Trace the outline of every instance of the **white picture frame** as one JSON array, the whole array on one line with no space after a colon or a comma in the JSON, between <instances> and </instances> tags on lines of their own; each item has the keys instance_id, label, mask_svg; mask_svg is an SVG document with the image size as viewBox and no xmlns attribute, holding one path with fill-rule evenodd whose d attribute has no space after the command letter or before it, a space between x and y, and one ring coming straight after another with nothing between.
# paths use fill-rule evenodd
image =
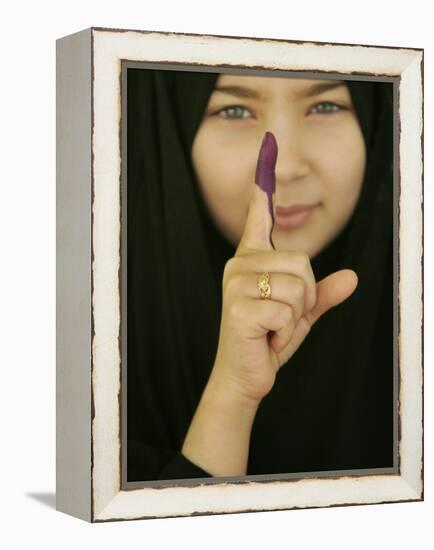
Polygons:
<instances>
[{"instance_id":1,"label":"white picture frame","mask_svg":"<svg viewBox=\"0 0 434 550\"><path fill-rule=\"evenodd\" d=\"M57 150L56 164L57 194L57 349L57 407L57 509L90 522L183 516L423 500L423 58L423 49L374 46L156 32L93 27L59 39L56 46ZM129 62L168 68L203 70L277 70L295 73L320 72L325 75L365 79L370 78L393 82L395 106L395 175L397 315L396 331L397 463L393 471L335 475L285 476L264 480L224 478L152 482L145 485L125 482L122 467L125 455L121 434L125 414L122 392L121 334L122 330L121 252L122 246L121 160L122 74Z\"/></svg>"}]
</instances>

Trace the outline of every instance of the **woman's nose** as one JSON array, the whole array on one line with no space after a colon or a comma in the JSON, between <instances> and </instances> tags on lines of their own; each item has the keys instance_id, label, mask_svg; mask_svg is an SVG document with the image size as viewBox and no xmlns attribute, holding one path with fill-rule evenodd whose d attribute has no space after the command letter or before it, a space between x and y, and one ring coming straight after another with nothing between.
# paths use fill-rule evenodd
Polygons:
<instances>
[{"instance_id":1,"label":"woman's nose","mask_svg":"<svg viewBox=\"0 0 434 550\"><path fill-rule=\"evenodd\" d=\"M283 185L299 181L305 177L309 173L308 151L306 151L301 139L294 130L279 131L270 129L276 139L278 148L278 152L275 171L277 185Z\"/></svg>"}]
</instances>

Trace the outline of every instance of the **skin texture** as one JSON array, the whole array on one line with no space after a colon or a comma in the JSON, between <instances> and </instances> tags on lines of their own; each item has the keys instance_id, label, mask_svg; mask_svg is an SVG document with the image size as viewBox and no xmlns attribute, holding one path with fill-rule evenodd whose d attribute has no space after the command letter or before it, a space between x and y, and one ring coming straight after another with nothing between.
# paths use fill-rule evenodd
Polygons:
<instances>
[{"instance_id":1,"label":"skin texture","mask_svg":"<svg viewBox=\"0 0 434 550\"><path fill-rule=\"evenodd\" d=\"M306 94L310 85L329 81L230 75L219 75L215 87L241 86L259 94L257 98L246 97L215 89L211 94L192 147L192 160L201 192L210 213L219 228L229 241L237 246L243 233L253 189L258 154L265 132L271 132L278 143L279 151L275 169L276 189L273 198L274 207L301 204L320 204L305 224L296 228L283 228L276 225L273 230L273 242L277 250L304 251L312 258L326 246L343 228L353 213L362 185L366 159L364 140L352 103L349 91L345 85L310 96Z\"/></svg>"},{"instance_id":2,"label":"skin texture","mask_svg":"<svg viewBox=\"0 0 434 550\"><path fill-rule=\"evenodd\" d=\"M275 192L275 167L278 151L277 143L274 135L270 132L266 132L264 136L258 158L255 179L255 183L267 194L269 212L272 219L272 229L274 224L274 213L272 196ZM272 230L271 228L270 235L270 243L274 249L275 248L271 237Z\"/></svg>"}]
</instances>

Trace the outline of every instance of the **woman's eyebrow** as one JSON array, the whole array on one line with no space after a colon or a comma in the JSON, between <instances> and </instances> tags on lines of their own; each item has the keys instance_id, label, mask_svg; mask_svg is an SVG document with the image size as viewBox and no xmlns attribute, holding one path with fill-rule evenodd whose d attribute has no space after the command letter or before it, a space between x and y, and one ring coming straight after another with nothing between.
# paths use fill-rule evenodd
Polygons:
<instances>
[{"instance_id":1,"label":"woman's eyebrow","mask_svg":"<svg viewBox=\"0 0 434 550\"><path fill-rule=\"evenodd\" d=\"M301 90L296 91L293 95L297 97L310 97L326 91L346 85L344 81L332 81L330 82L325 82L313 84ZM256 90L243 86L228 85L226 86L218 86L214 88L213 92L219 92L243 98L252 98L259 99L263 95Z\"/></svg>"}]
</instances>

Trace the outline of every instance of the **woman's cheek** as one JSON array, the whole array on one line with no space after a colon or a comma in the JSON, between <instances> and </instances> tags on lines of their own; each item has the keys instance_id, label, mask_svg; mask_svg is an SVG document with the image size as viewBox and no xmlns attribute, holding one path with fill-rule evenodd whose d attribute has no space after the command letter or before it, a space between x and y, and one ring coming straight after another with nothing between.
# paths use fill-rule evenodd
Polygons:
<instances>
[{"instance_id":1,"label":"woman's cheek","mask_svg":"<svg viewBox=\"0 0 434 550\"><path fill-rule=\"evenodd\" d=\"M323 174L327 174L327 179L339 194L348 194L350 197L356 195L359 191L363 180L366 158L363 139L356 132L352 132L344 139L329 142L328 147L322 148L321 159L321 169Z\"/></svg>"}]
</instances>

